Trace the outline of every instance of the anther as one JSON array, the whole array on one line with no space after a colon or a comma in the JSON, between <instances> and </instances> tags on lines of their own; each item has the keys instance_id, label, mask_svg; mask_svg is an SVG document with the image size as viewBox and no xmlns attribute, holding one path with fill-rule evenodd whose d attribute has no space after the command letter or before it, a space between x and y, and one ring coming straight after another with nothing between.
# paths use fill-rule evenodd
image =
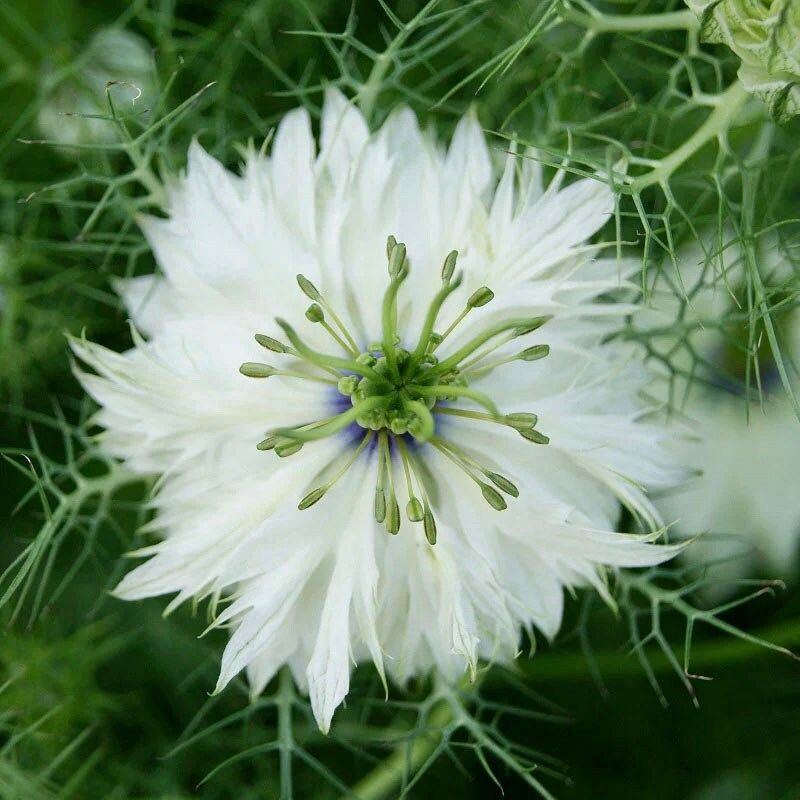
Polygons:
<instances>
[{"instance_id":1,"label":"anther","mask_svg":"<svg viewBox=\"0 0 800 800\"><path fill-rule=\"evenodd\" d=\"M301 291L311 300L315 302L320 302L322 298L321 294L313 283L301 274L297 274L296 279Z\"/></svg>"},{"instance_id":2,"label":"anther","mask_svg":"<svg viewBox=\"0 0 800 800\"><path fill-rule=\"evenodd\" d=\"M325 321L324 313L322 307L317 303L312 303L308 308L305 313L306 318L313 323L320 323Z\"/></svg>"},{"instance_id":3,"label":"anther","mask_svg":"<svg viewBox=\"0 0 800 800\"><path fill-rule=\"evenodd\" d=\"M501 511L507 509L507 504L505 500L499 492L495 488L488 484L484 483L480 483L481 492L485 500L496 510Z\"/></svg>"},{"instance_id":4,"label":"anther","mask_svg":"<svg viewBox=\"0 0 800 800\"><path fill-rule=\"evenodd\" d=\"M247 377L256 378L268 378L273 376L276 374L277 370L269 365L256 362L244 362L239 368L239 372Z\"/></svg>"},{"instance_id":5,"label":"anther","mask_svg":"<svg viewBox=\"0 0 800 800\"><path fill-rule=\"evenodd\" d=\"M269 336L262 334L256 334L255 339L259 345L273 352L282 354L288 352L288 347L279 341Z\"/></svg>"},{"instance_id":6,"label":"anther","mask_svg":"<svg viewBox=\"0 0 800 800\"><path fill-rule=\"evenodd\" d=\"M467 299L467 308L478 308L486 305L494 298L494 294L488 287L484 286L477 290Z\"/></svg>"},{"instance_id":7,"label":"anther","mask_svg":"<svg viewBox=\"0 0 800 800\"><path fill-rule=\"evenodd\" d=\"M298 505L298 510L306 510L318 502L325 494L328 487L318 487L307 494L302 498Z\"/></svg>"},{"instance_id":8,"label":"anther","mask_svg":"<svg viewBox=\"0 0 800 800\"><path fill-rule=\"evenodd\" d=\"M550 349L549 345L545 344L539 344L525 349L518 354L517 358L524 361L529 362L535 361L543 358L549 355Z\"/></svg>"},{"instance_id":9,"label":"anther","mask_svg":"<svg viewBox=\"0 0 800 800\"><path fill-rule=\"evenodd\" d=\"M550 440L549 437L534 429L526 429L520 430L518 429L519 434L525 439L537 444L549 444Z\"/></svg>"},{"instance_id":10,"label":"anther","mask_svg":"<svg viewBox=\"0 0 800 800\"><path fill-rule=\"evenodd\" d=\"M454 273L458 256L458 251L452 250L446 257L443 264L441 272L441 278L444 283L449 283Z\"/></svg>"}]
</instances>

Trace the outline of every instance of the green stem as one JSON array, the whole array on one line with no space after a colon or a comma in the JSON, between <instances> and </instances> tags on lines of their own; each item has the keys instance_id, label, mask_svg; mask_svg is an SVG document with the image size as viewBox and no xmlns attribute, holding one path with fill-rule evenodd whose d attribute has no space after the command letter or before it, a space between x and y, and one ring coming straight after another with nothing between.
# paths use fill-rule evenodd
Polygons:
<instances>
[{"instance_id":1,"label":"green stem","mask_svg":"<svg viewBox=\"0 0 800 800\"><path fill-rule=\"evenodd\" d=\"M567 7L561 13L562 18L586 28L596 33L607 32L616 32L620 33L650 31L683 30L691 31L699 28L699 21L696 15L689 9L679 11L662 13L637 15L615 14L586 14Z\"/></svg>"},{"instance_id":2,"label":"green stem","mask_svg":"<svg viewBox=\"0 0 800 800\"><path fill-rule=\"evenodd\" d=\"M295 746L292 727L292 707L294 699L294 684L290 669L284 665L280 673L277 701L278 717L278 735L280 770L280 800L290 800L293 796L292 755Z\"/></svg>"},{"instance_id":3,"label":"green stem","mask_svg":"<svg viewBox=\"0 0 800 800\"><path fill-rule=\"evenodd\" d=\"M354 786L348 797L356 796L360 800L379 800L393 795L397 787L419 770L430 757L441 741L444 729L453 719L453 708L445 699L435 702L427 719L428 730L423 734L414 737L413 741L399 745L391 755Z\"/></svg>"},{"instance_id":4,"label":"green stem","mask_svg":"<svg viewBox=\"0 0 800 800\"><path fill-rule=\"evenodd\" d=\"M556 653L540 654L534 659L518 663L523 673L533 684L542 683L581 681L586 679L588 672L587 657L581 652ZM739 639L721 638L717 640L692 645L691 662L693 670L744 663L756 657L763 651L752 643ZM604 679L621 679L642 676L642 666L634 655L621 652L594 653L593 659ZM800 620L792 619L755 633L759 639L787 647L800 646ZM667 673L674 671L674 666L662 653L655 653L648 658L654 673Z\"/></svg>"},{"instance_id":5,"label":"green stem","mask_svg":"<svg viewBox=\"0 0 800 800\"><path fill-rule=\"evenodd\" d=\"M398 34L389 44L385 51L376 57L368 78L361 88L357 95L357 102L364 116L367 120L371 119L377 97L380 92L387 71L396 58L409 36L430 13L440 0L430 0L417 14L414 18L403 26Z\"/></svg>"},{"instance_id":6,"label":"green stem","mask_svg":"<svg viewBox=\"0 0 800 800\"><path fill-rule=\"evenodd\" d=\"M686 161L710 141L729 129L734 118L750 97L749 93L740 82L736 81L720 95L717 105L705 121L681 146L659 161L655 167L645 174L632 179L629 185L630 193L637 194L655 183L662 183L667 179Z\"/></svg>"}]
</instances>

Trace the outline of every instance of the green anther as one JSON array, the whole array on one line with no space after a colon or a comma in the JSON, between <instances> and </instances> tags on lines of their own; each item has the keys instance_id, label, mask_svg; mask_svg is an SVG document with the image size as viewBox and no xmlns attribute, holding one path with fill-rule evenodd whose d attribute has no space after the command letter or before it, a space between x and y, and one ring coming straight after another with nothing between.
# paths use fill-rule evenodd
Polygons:
<instances>
[{"instance_id":1,"label":"green anther","mask_svg":"<svg viewBox=\"0 0 800 800\"><path fill-rule=\"evenodd\" d=\"M313 283L301 274L297 274L296 279L301 291L311 300L315 302L322 302L322 297L320 293Z\"/></svg>"},{"instance_id":2,"label":"green anther","mask_svg":"<svg viewBox=\"0 0 800 800\"><path fill-rule=\"evenodd\" d=\"M276 374L277 370L269 365L256 362L244 362L239 368L239 372L247 377L256 378L269 378Z\"/></svg>"},{"instance_id":3,"label":"green anther","mask_svg":"<svg viewBox=\"0 0 800 800\"><path fill-rule=\"evenodd\" d=\"M390 382L366 366L358 364L353 360L341 358L320 353L307 346L299 336L291 325L281 318L276 318L276 322L284 331L292 344L302 357L314 364L325 369L336 369L354 372L382 383L390 388Z\"/></svg>"},{"instance_id":4,"label":"green anther","mask_svg":"<svg viewBox=\"0 0 800 800\"><path fill-rule=\"evenodd\" d=\"M406 508L406 515L410 522L419 522L424 520L424 511L423 506L419 499L413 496L408 502Z\"/></svg>"},{"instance_id":5,"label":"green anther","mask_svg":"<svg viewBox=\"0 0 800 800\"><path fill-rule=\"evenodd\" d=\"M256 445L256 446L259 451L268 451L274 449L278 441L278 437L272 433Z\"/></svg>"},{"instance_id":6,"label":"green anther","mask_svg":"<svg viewBox=\"0 0 800 800\"><path fill-rule=\"evenodd\" d=\"M284 438L281 438L279 442L275 445L274 450L277 455L282 458L288 457L300 451L304 444L303 442Z\"/></svg>"},{"instance_id":7,"label":"green anther","mask_svg":"<svg viewBox=\"0 0 800 800\"><path fill-rule=\"evenodd\" d=\"M388 255L388 269L389 275L393 280L399 276L405 265L406 253L406 248L405 244L396 242Z\"/></svg>"},{"instance_id":8,"label":"green anther","mask_svg":"<svg viewBox=\"0 0 800 800\"><path fill-rule=\"evenodd\" d=\"M467 301L467 308L478 308L486 305L494 298L494 294L488 287L484 286L474 292Z\"/></svg>"},{"instance_id":9,"label":"green anther","mask_svg":"<svg viewBox=\"0 0 800 800\"><path fill-rule=\"evenodd\" d=\"M298 505L298 510L305 510L317 503L325 494L328 487L318 487L310 492L302 498Z\"/></svg>"},{"instance_id":10,"label":"green anther","mask_svg":"<svg viewBox=\"0 0 800 800\"><path fill-rule=\"evenodd\" d=\"M508 479L498 473L487 471L485 474L500 490L515 498L519 497L519 491L515 484Z\"/></svg>"},{"instance_id":11,"label":"green anther","mask_svg":"<svg viewBox=\"0 0 800 800\"><path fill-rule=\"evenodd\" d=\"M244 375L263 378L276 374L326 382L351 400L346 410L295 428L276 429L256 446L261 450L273 449L280 458L299 452L305 443L331 436L354 424L363 428L360 446L348 447L322 471L326 483L306 493L297 506L304 510L317 503L348 470L377 432L378 469L373 510L375 520L391 534L398 534L402 524L398 497L406 499L404 515L413 523L422 522L426 539L432 546L437 541L437 527L426 486L429 477L408 447L409 439L430 443L479 486L484 499L496 510L507 509L506 497L519 497L520 491L510 479L487 468L460 447L437 436L435 414L453 415L511 426L528 440L544 444L550 440L536 430L537 416L530 413L500 414L491 397L470 387L473 363L481 364L473 372L492 369L496 364L516 360L534 361L549 354L548 345L536 345L486 364L486 354L520 336L538 329L549 317L514 317L492 324L448 356L437 357L434 351L474 308L486 306L496 295L485 285L473 292L449 327L441 334L433 331L447 298L460 287L463 276L456 271L458 251L449 252L441 269L442 283L430 304L414 347L407 351L408 331L400 329L399 293L410 269L406 246L389 235L386 248L390 281L381 302L381 339L361 352L350 333L311 281L298 274L298 287L312 301L304 316L312 323L319 323L347 353L345 358L310 348L287 322L277 319L288 344L263 334L256 335L256 342L272 352L287 353L333 376L316 377L315 370L279 370L267 365L249 361L240 367ZM396 484L395 470L401 462L405 482L402 488ZM458 408L457 400L473 401L484 409Z\"/></svg>"},{"instance_id":12,"label":"green anther","mask_svg":"<svg viewBox=\"0 0 800 800\"><path fill-rule=\"evenodd\" d=\"M458 251L452 250L446 257L443 264L441 272L441 277L443 282L447 283L451 280L455 270L458 255Z\"/></svg>"},{"instance_id":13,"label":"green anther","mask_svg":"<svg viewBox=\"0 0 800 800\"><path fill-rule=\"evenodd\" d=\"M395 535L399 532L401 523L399 507L398 503L395 497L392 495L389 499L385 523L386 523L386 529L390 534Z\"/></svg>"},{"instance_id":14,"label":"green anther","mask_svg":"<svg viewBox=\"0 0 800 800\"><path fill-rule=\"evenodd\" d=\"M536 414L527 412L516 412L505 415L502 420L507 425L519 431L532 428L538 423L538 417Z\"/></svg>"},{"instance_id":15,"label":"green anther","mask_svg":"<svg viewBox=\"0 0 800 800\"><path fill-rule=\"evenodd\" d=\"M351 396L355 391L360 380L355 376L342 376L337 383L337 389L342 395Z\"/></svg>"},{"instance_id":16,"label":"green anther","mask_svg":"<svg viewBox=\"0 0 800 800\"><path fill-rule=\"evenodd\" d=\"M552 318L552 315L546 315L534 318L533 318L528 322L513 329L514 338L526 335L537 330Z\"/></svg>"},{"instance_id":17,"label":"green anther","mask_svg":"<svg viewBox=\"0 0 800 800\"><path fill-rule=\"evenodd\" d=\"M387 507L385 494L382 488L376 488L374 503L374 513L375 519L378 523L382 523L386 520Z\"/></svg>"},{"instance_id":18,"label":"green anther","mask_svg":"<svg viewBox=\"0 0 800 800\"><path fill-rule=\"evenodd\" d=\"M325 438L343 429L353 422L377 408L386 404L386 399L382 396L374 396L366 399L344 412L329 418L313 428L304 430L300 428L294 429L282 429L278 431L279 435L299 442L313 441Z\"/></svg>"},{"instance_id":19,"label":"green anther","mask_svg":"<svg viewBox=\"0 0 800 800\"><path fill-rule=\"evenodd\" d=\"M549 355L550 349L549 345L545 344L541 344L539 345L535 345L524 350L518 354L517 358L524 361L529 362L535 361L543 358Z\"/></svg>"},{"instance_id":20,"label":"green anther","mask_svg":"<svg viewBox=\"0 0 800 800\"><path fill-rule=\"evenodd\" d=\"M306 318L313 323L320 323L324 321L324 313L322 307L317 303L312 303L308 308L305 313Z\"/></svg>"},{"instance_id":21,"label":"green anther","mask_svg":"<svg viewBox=\"0 0 800 800\"><path fill-rule=\"evenodd\" d=\"M444 374L456 367L466 358L483 345L500 334L513 329L515 332L515 336L522 335L519 331L529 332L535 330L543 324L550 317L540 317L535 319L511 318L494 324L481 333L474 337L458 350L442 361L438 367L430 371L436 374Z\"/></svg>"},{"instance_id":22,"label":"green anther","mask_svg":"<svg viewBox=\"0 0 800 800\"><path fill-rule=\"evenodd\" d=\"M262 334L256 334L255 339L261 346L275 353L284 353L288 352L288 348L281 342L269 336Z\"/></svg>"},{"instance_id":23,"label":"green anther","mask_svg":"<svg viewBox=\"0 0 800 800\"><path fill-rule=\"evenodd\" d=\"M500 511L507 509L507 503L501 494L493 487L488 484L480 483L481 491L484 498L495 510Z\"/></svg>"},{"instance_id":24,"label":"green anther","mask_svg":"<svg viewBox=\"0 0 800 800\"><path fill-rule=\"evenodd\" d=\"M549 437L534 429L517 430L523 438L537 444L549 444L550 440Z\"/></svg>"},{"instance_id":25,"label":"green anther","mask_svg":"<svg viewBox=\"0 0 800 800\"><path fill-rule=\"evenodd\" d=\"M434 517L426 503L424 511L423 522L424 530L427 541L432 545L436 545L437 535L437 529Z\"/></svg>"}]
</instances>

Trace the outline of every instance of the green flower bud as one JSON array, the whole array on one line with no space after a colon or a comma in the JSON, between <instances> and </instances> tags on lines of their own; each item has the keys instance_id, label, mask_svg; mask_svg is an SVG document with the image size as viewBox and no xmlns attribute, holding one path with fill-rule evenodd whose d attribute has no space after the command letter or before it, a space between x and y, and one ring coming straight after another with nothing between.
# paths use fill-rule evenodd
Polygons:
<instances>
[{"instance_id":1,"label":"green flower bud","mask_svg":"<svg viewBox=\"0 0 800 800\"><path fill-rule=\"evenodd\" d=\"M701 24L701 39L706 42L726 44L741 60L738 77L745 88L762 99L768 106L771 114L781 123L800 113L800 4L795 0L686 0L687 5L699 16Z\"/></svg>"}]
</instances>

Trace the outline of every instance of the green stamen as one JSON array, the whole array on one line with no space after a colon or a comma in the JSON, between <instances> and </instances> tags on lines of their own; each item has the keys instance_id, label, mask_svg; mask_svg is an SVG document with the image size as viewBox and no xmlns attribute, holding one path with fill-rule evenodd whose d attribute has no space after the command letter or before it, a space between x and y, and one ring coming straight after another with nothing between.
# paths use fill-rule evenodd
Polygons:
<instances>
[{"instance_id":1,"label":"green stamen","mask_svg":"<svg viewBox=\"0 0 800 800\"><path fill-rule=\"evenodd\" d=\"M355 424L365 432L357 446L343 453L323 470L324 482L308 491L297 504L302 511L318 503L335 483L343 477L377 433L377 469L373 517L391 534L397 534L402 526L393 461L395 447L406 484L405 516L412 522L421 524L427 541L433 546L438 538L430 474L417 459L422 451L409 450L407 436L421 443L429 442L476 484L487 503L497 511L507 508L505 496L517 498L520 490L509 478L488 468L452 442L437 436L437 418L442 414L509 426L531 442L546 444L550 439L535 429L537 415L526 412L501 415L492 397L468 385L472 375L512 361L534 362L550 354L548 345L533 345L515 354L486 362L485 357L512 340L538 329L550 317L510 318L489 326L453 353L440 359L435 352L473 309L480 309L494 299L494 292L484 285L471 294L462 310L442 334L433 331L447 298L460 287L462 278L456 272L458 253L454 250L445 257L441 272L442 283L429 305L415 347L410 353L400 345L405 337L398 327L399 293L411 270L405 245L389 235L386 247L389 281L381 302L381 339L360 352L348 330L314 284L303 275L297 275L298 286L311 303L304 316L312 323L321 325L347 356L334 355L311 348L287 321L276 319L290 344L263 334L255 334L258 344L277 355L287 355L305 363L303 369L283 369L256 362L246 362L239 367L243 375L263 379L277 375L301 378L334 385L342 398L349 398L350 408L312 422L270 432L256 447L261 451L273 451L282 459L301 451L305 443L330 437ZM442 404L470 400L486 410L466 409ZM322 370L332 377L318 377L310 370Z\"/></svg>"},{"instance_id":2,"label":"green stamen","mask_svg":"<svg viewBox=\"0 0 800 800\"><path fill-rule=\"evenodd\" d=\"M356 449L344 463L340 469L323 485L312 490L303 497L298 505L298 510L304 510L316 504L335 483L348 471L359 455L367 445L374 435L371 430L363 437L361 442Z\"/></svg>"},{"instance_id":3,"label":"green stamen","mask_svg":"<svg viewBox=\"0 0 800 800\"><path fill-rule=\"evenodd\" d=\"M473 309L481 307L487 304L494 298L494 294L488 287L484 286L474 292L468 299L465 307L445 331L441 336L438 343L433 349L443 342Z\"/></svg>"},{"instance_id":4,"label":"green stamen","mask_svg":"<svg viewBox=\"0 0 800 800\"><path fill-rule=\"evenodd\" d=\"M301 274L297 274L296 279L301 290L305 295L315 303L320 304L329 314L347 341L347 344L342 343L344 349L350 352L355 356L358 352L358 348L348 329L342 322L332 307L325 299L313 283Z\"/></svg>"}]
</instances>

